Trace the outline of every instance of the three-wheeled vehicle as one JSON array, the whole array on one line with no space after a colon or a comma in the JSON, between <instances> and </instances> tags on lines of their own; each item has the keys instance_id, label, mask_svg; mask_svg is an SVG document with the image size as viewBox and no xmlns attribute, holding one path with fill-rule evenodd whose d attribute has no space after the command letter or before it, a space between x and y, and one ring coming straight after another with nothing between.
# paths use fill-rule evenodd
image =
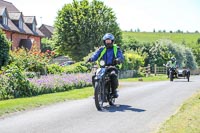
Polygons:
<instances>
[{"instance_id":1,"label":"three-wheeled vehicle","mask_svg":"<svg viewBox=\"0 0 200 133\"><path fill-rule=\"evenodd\" d=\"M190 79L190 70L185 68L180 69L182 68L175 68L171 67L173 68L169 68L169 75L170 81L173 81L174 78L180 79L181 78L187 78L188 83Z\"/></svg>"}]
</instances>

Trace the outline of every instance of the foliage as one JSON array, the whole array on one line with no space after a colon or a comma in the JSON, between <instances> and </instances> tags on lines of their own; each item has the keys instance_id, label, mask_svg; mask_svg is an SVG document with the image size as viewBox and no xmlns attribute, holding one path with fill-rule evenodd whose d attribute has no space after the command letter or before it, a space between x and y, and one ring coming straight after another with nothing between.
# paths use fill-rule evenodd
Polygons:
<instances>
[{"instance_id":1,"label":"foliage","mask_svg":"<svg viewBox=\"0 0 200 133\"><path fill-rule=\"evenodd\" d=\"M52 39L44 38L42 38L41 43L41 52L46 52L48 50L52 51L53 49L54 51L55 47Z\"/></svg>"},{"instance_id":2,"label":"foliage","mask_svg":"<svg viewBox=\"0 0 200 133\"><path fill-rule=\"evenodd\" d=\"M185 57L184 66L188 67L189 68L193 69L197 68L197 62L195 61L194 54L193 54L191 49L187 48L185 50Z\"/></svg>"},{"instance_id":3,"label":"foliage","mask_svg":"<svg viewBox=\"0 0 200 133\"><path fill-rule=\"evenodd\" d=\"M13 65L7 65L6 67L5 74L3 75L1 75L1 81L0 79L1 84L0 89L0 99L18 98L19 97L31 96L32 94L31 86L30 82L26 79L26 77L20 68L12 64Z\"/></svg>"},{"instance_id":4,"label":"foliage","mask_svg":"<svg viewBox=\"0 0 200 133\"><path fill-rule=\"evenodd\" d=\"M65 73L71 74L72 73L84 73L88 71L88 67L84 65L84 62L77 62L77 63L70 65L66 66L65 69Z\"/></svg>"},{"instance_id":5,"label":"foliage","mask_svg":"<svg viewBox=\"0 0 200 133\"><path fill-rule=\"evenodd\" d=\"M167 50L172 56L176 57L177 62L179 67L186 67L191 69L195 69L197 68L197 64L195 58L195 56L193 54L191 49L182 45L180 45L176 44L171 41L165 40L161 40L159 43L163 46L165 46L169 49Z\"/></svg>"},{"instance_id":6,"label":"foliage","mask_svg":"<svg viewBox=\"0 0 200 133\"><path fill-rule=\"evenodd\" d=\"M61 66L57 64L51 64L47 66L47 73L50 74L59 74L64 73L64 67Z\"/></svg>"},{"instance_id":7,"label":"foliage","mask_svg":"<svg viewBox=\"0 0 200 133\"><path fill-rule=\"evenodd\" d=\"M0 28L0 69L1 71L1 67L7 65L9 59L9 55L10 43L6 38L6 37L2 30Z\"/></svg>"},{"instance_id":8,"label":"foliage","mask_svg":"<svg viewBox=\"0 0 200 133\"><path fill-rule=\"evenodd\" d=\"M102 45L102 37L104 34L109 32L114 34L116 43L120 44L121 42L121 31L116 21L116 18L114 13L111 8L105 6L103 2L102 1L94 0L93 0L90 4L88 0L76 1L78 0L73 0L72 4L67 4L63 6L63 7L58 13L58 15L55 22L55 33L53 37L54 42L57 47L57 49L61 54L68 55L74 60L77 61L81 61L83 57L85 57L90 51L95 49L93 48Z\"/></svg>"},{"instance_id":9,"label":"foliage","mask_svg":"<svg viewBox=\"0 0 200 133\"><path fill-rule=\"evenodd\" d=\"M88 86L91 86L92 82L91 81L92 77L91 73L87 73L83 74L82 73L72 74L68 74L52 75L42 76L39 78L36 77L27 79L27 78L21 70L16 66L12 65L8 65L4 75L1 75L0 82L0 100L22 97L27 97L44 94L49 93L53 93L58 92L71 90L75 88L80 88Z\"/></svg>"},{"instance_id":10,"label":"foliage","mask_svg":"<svg viewBox=\"0 0 200 133\"><path fill-rule=\"evenodd\" d=\"M176 44L169 40L161 39L154 42L140 42L135 39L130 38L130 40L125 40L123 46L124 50L126 51L130 49L136 51L140 51L139 53L140 55L145 54L147 55L145 59L145 65L146 67L149 63L152 67L155 64L159 65L157 66L162 66L164 63L165 65L167 61L169 61L172 56L175 56L177 60L179 67L187 67L191 69L193 69L197 68L197 66L194 54L193 54L191 49L185 46Z\"/></svg>"},{"instance_id":11,"label":"foliage","mask_svg":"<svg viewBox=\"0 0 200 133\"><path fill-rule=\"evenodd\" d=\"M91 86L91 74L87 73L87 74L76 73L78 74L68 74L56 75L52 75L42 76L42 77L38 79L39 78L32 78L28 80L34 85L37 90L35 90L38 95L40 94L53 93L58 92L71 90L75 88L80 88L88 86Z\"/></svg>"},{"instance_id":12,"label":"foliage","mask_svg":"<svg viewBox=\"0 0 200 133\"><path fill-rule=\"evenodd\" d=\"M32 51L27 51L24 49L18 49L11 52L11 58L10 63L15 64L15 65L23 70L27 71L36 72L40 72L41 74L45 74L46 68L46 66L51 59L54 54L53 52L49 51L42 53L37 51L31 50Z\"/></svg>"},{"instance_id":13,"label":"foliage","mask_svg":"<svg viewBox=\"0 0 200 133\"><path fill-rule=\"evenodd\" d=\"M124 54L125 58L125 60L122 66L122 70L139 70L140 66L143 66L144 65L144 61L145 57L140 55L137 53L131 50L128 51L127 50Z\"/></svg>"},{"instance_id":14,"label":"foliage","mask_svg":"<svg viewBox=\"0 0 200 133\"><path fill-rule=\"evenodd\" d=\"M170 41L170 40L174 43L181 45L183 45L192 49L192 51L196 59L198 66L200 66L200 55L199 38L200 34L198 33L158 33L142 32L138 33L134 32L123 32L122 36L123 38L123 43L124 41L123 47L125 44L125 48L126 46L129 48L137 47L139 46L140 48L143 47L143 43L147 43L147 44L145 47L149 47L147 45L149 44L154 43L158 40L166 40ZM167 56L171 56L169 52L169 55L165 55ZM145 65L147 62L149 61L145 61ZM132 43L131 41L132 39Z\"/></svg>"},{"instance_id":15,"label":"foliage","mask_svg":"<svg viewBox=\"0 0 200 133\"><path fill-rule=\"evenodd\" d=\"M77 63L65 66L61 66L57 64L53 64L47 65L47 70L48 74L60 74L64 73L68 74L77 73L84 73L89 71L89 69L88 65L84 64L84 62L77 62Z\"/></svg>"}]
</instances>

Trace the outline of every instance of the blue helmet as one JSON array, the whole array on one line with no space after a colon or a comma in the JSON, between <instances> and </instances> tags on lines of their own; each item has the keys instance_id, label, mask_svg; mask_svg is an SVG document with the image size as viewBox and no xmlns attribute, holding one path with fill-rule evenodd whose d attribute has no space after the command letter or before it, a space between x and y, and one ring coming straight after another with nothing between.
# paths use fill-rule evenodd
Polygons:
<instances>
[{"instance_id":1,"label":"blue helmet","mask_svg":"<svg viewBox=\"0 0 200 133\"><path fill-rule=\"evenodd\" d=\"M174 62L176 61L176 58L175 57L171 57L171 61Z\"/></svg>"},{"instance_id":2,"label":"blue helmet","mask_svg":"<svg viewBox=\"0 0 200 133\"><path fill-rule=\"evenodd\" d=\"M113 34L109 33L106 33L103 37L103 41L104 41L108 39L112 40L113 42L115 38Z\"/></svg>"}]
</instances>

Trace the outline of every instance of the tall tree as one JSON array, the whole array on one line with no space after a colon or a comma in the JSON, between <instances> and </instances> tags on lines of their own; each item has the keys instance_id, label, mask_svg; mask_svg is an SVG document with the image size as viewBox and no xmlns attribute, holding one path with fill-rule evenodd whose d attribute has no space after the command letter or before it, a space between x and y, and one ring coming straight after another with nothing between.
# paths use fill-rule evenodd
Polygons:
<instances>
[{"instance_id":1,"label":"tall tree","mask_svg":"<svg viewBox=\"0 0 200 133\"><path fill-rule=\"evenodd\" d=\"M78 0L72 0L74 1L70 4L66 4L59 12L58 10L58 15L55 22L55 33L53 38L56 46L57 46L57 49L60 53L69 55L73 60L78 61L82 60L82 58L86 56L92 49L93 51L95 47L102 45L102 38L105 33L113 33L116 39L115 42L117 43L121 43L122 38L121 31L116 21L116 18L114 13L111 8L105 6L103 2L102 1L94 0L93 0L90 4L88 0L76 1Z\"/></svg>"},{"instance_id":2,"label":"tall tree","mask_svg":"<svg viewBox=\"0 0 200 133\"><path fill-rule=\"evenodd\" d=\"M7 64L7 63L9 59L9 55L10 43L7 39L5 35L1 29L0 30L0 69L1 71L1 67Z\"/></svg>"}]
</instances>

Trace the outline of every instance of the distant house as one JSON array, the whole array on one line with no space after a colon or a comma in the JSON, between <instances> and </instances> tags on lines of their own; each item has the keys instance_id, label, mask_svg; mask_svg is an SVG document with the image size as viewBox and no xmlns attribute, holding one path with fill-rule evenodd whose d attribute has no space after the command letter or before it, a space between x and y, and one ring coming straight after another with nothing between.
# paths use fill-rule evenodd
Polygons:
<instances>
[{"instance_id":1,"label":"distant house","mask_svg":"<svg viewBox=\"0 0 200 133\"><path fill-rule=\"evenodd\" d=\"M44 35L46 38L52 38L52 37L54 31L54 27L48 25L42 24L39 29Z\"/></svg>"},{"instance_id":2,"label":"distant house","mask_svg":"<svg viewBox=\"0 0 200 133\"><path fill-rule=\"evenodd\" d=\"M33 45L34 44L36 48L40 49L41 42L41 38L44 37L43 33L38 29L36 28L37 24L36 17L34 16L24 16L23 13L18 10L12 3L2 0L0 0L0 28L5 32L7 39L9 39L12 43L12 49L14 49L18 47L23 46L27 48L31 49Z\"/></svg>"}]
</instances>

